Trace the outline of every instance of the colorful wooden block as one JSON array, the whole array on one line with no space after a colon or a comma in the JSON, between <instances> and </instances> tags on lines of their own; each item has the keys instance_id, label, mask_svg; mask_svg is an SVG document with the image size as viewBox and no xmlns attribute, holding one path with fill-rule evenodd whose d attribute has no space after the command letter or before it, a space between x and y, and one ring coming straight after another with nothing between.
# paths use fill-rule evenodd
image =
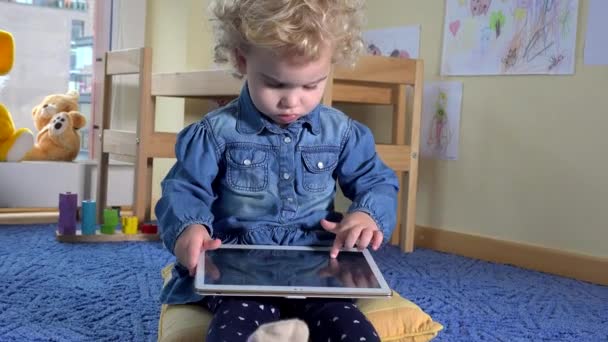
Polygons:
<instances>
[{"instance_id":1,"label":"colorful wooden block","mask_svg":"<svg viewBox=\"0 0 608 342\"><path fill-rule=\"evenodd\" d=\"M83 200L82 203L82 214L81 229L82 235L92 235L96 234L96 202L93 200Z\"/></svg>"},{"instance_id":2,"label":"colorful wooden block","mask_svg":"<svg viewBox=\"0 0 608 342\"><path fill-rule=\"evenodd\" d=\"M124 234L137 234L138 230L138 218L135 216L130 216L128 217L123 217L122 220L123 224L122 225L122 230Z\"/></svg>"},{"instance_id":3,"label":"colorful wooden block","mask_svg":"<svg viewBox=\"0 0 608 342\"><path fill-rule=\"evenodd\" d=\"M77 194L68 192L66 193L59 193L59 209L58 230L59 234L66 235L73 235L76 233L77 217Z\"/></svg>"},{"instance_id":4,"label":"colorful wooden block","mask_svg":"<svg viewBox=\"0 0 608 342\"><path fill-rule=\"evenodd\" d=\"M104 221L100 229L102 234L114 234L115 232L116 226L117 226L119 222L118 211L114 209L104 209L103 213Z\"/></svg>"},{"instance_id":5,"label":"colorful wooden block","mask_svg":"<svg viewBox=\"0 0 608 342\"><path fill-rule=\"evenodd\" d=\"M158 229L156 224L148 223L141 225L141 233L146 234L156 234L158 233Z\"/></svg>"}]
</instances>

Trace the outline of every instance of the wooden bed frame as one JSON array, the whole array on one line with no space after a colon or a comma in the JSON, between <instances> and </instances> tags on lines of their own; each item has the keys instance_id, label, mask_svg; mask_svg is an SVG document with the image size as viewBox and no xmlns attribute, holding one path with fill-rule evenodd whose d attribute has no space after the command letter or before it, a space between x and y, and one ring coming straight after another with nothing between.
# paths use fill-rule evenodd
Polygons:
<instances>
[{"instance_id":1,"label":"wooden bed frame","mask_svg":"<svg viewBox=\"0 0 608 342\"><path fill-rule=\"evenodd\" d=\"M152 158L174 158L175 133L158 132L154 129L156 96L213 99L213 100L235 98L240 92L243 81L236 78L227 70L214 70L162 73L155 74L151 73L152 53L150 47L107 52L104 61L104 88L102 118L97 133L101 148L98 159L97 199L98 219L106 204L108 177L108 163L110 154L129 157L135 164L134 199L132 205L134 214L142 222L149 221L151 212ZM390 58L377 56L366 56L361 58L355 69L336 68L328 82L323 102L328 105L336 102L349 103L390 105L393 109L392 128L392 144L377 144L377 150L382 159L397 173L401 187L397 223L391 242L400 245L403 251L412 252L414 245L414 238L418 173L419 136L423 83L423 60ZM110 129L112 76L138 73L140 90L138 123L136 133ZM406 87L413 87L413 102L409 128L406 123ZM403 220L403 196L407 195L407 209ZM404 180L406 173L409 177L406 188Z\"/></svg>"}]
</instances>

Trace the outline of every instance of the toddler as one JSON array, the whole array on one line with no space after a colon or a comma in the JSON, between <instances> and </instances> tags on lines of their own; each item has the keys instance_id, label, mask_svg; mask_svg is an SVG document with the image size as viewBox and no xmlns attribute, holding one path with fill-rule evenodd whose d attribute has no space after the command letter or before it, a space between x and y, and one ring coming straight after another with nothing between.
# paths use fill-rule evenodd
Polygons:
<instances>
[{"instance_id":1,"label":"toddler","mask_svg":"<svg viewBox=\"0 0 608 342\"><path fill-rule=\"evenodd\" d=\"M155 209L163 243L177 258L172 279L164 288L161 295L163 303L200 303L214 314L207 335L207 341L245 341L252 336L271 336L257 328L267 322L274 329L278 320L299 319L289 331L299 331L297 323L305 322L312 341L379 341L376 331L352 300L328 299L291 300L280 298L199 296L193 290L193 278L200 251L218 248L222 244L331 245L330 257L334 259L342 248L378 249L390 236L395 225L398 182L395 173L382 162L375 151L375 142L369 129L337 110L320 104L333 64L353 64L363 48L361 36L362 0L216 0L212 5L217 42L215 50L217 62L231 62L245 82L239 97L225 106L211 112L179 133L175 149L177 161L162 183L162 195ZM344 216L334 211L336 179L344 194L353 202Z\"/></svg>"}]
</instances>

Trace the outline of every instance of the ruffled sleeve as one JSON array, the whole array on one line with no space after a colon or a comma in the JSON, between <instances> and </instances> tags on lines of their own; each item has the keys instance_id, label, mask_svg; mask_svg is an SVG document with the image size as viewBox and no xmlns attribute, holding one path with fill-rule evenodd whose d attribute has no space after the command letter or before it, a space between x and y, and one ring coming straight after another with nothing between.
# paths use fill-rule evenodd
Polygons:
<instances>
[{"instance_id":1,"label":"ruffled sleeve","mask_svg":"<svg viewBox=\"0 0 608 342\"><path fill-rule=\"evenodd\" d=\"M212 223L214 218L211 212L211 206L216 197L213 191L212 185L218 173L221 152L220 148L207 121L204 119L185 128L178 134L175 148L175 152L177 160L161 184L162 190L162 195L155 208L155 213L157 217L161 238L167 248L173 253L176 240L186 227L193 224L199 224L207 226L211 235L213 231Z\"/></svg>"}]
</instances>

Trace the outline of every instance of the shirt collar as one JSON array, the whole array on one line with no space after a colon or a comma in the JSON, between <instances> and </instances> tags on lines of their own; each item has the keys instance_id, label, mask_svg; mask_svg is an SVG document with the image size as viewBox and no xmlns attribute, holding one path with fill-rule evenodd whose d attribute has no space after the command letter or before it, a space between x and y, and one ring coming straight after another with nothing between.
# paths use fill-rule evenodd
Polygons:
<instances>
[{"instance_id":1,"label":"shirt collar","mask_svg":"<svg viewBox=\"0 0 608 342\"><path fill-rule=\"evenodd\" d=\"M252 101L248 88L247 82L245 82L242 88L238 101L238 118L236 126L236 130L240 133L247 134L260 134L265 127L270 131L276 132L279 127L261 113L255 106ZM300 118L298 121L301 121L303 125L308 126L311 132L316 135L320 133L320 113L322 105L319 104L307 115Z\"/></svg>"}]
</instances>

